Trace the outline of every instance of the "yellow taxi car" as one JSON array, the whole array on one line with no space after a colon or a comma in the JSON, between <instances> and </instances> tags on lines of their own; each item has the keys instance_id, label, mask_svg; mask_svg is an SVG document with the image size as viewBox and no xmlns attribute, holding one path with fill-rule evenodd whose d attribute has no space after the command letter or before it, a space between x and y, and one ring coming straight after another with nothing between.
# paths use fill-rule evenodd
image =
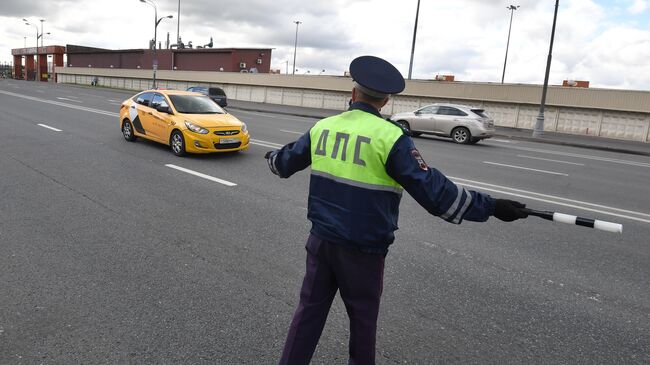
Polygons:
<instances>
[{"instance_id":1,"label":"yellow taxi car","mask_svg":"<svg viewBox=\"0 0 650 365\"><path fill-rule=\"evenodd\" d=\"M137 137L145 138L157 142L169 145L175 155L180 156L190 153L230 152L248 149L250 138L246 124L227 112L207 96L193 92L173 90L148 90L137 94L131 98L124 101L120 108L120 124L123 136L128 141L135 141Z\"/></svg>"}]
</instances>

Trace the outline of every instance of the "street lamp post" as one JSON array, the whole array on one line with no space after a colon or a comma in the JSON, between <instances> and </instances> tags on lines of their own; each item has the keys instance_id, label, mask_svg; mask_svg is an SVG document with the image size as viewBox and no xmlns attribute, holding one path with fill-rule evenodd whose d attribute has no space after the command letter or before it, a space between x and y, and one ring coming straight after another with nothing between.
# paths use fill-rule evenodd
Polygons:
<instances>
[{"instance_id":1,"label":"street lamp post","mask_svg":"<svg viewBox=\"0 0 650 365\"><path fill-rule=\"evenodd\" d=\"M297 48L298 30L298 26L303 22L299 21L294 21L294 22L296 25L295 39L294 48L293 68L293 73L295 76L296 64L296 54Z\"/></svg>"},{"instance_id":2,"label":"street lamp post","mask_svg":"<svg viewBox=\"0 0 650 365\"><path fill-rule=\"evenodd\" d=\"M537 117L532 136L536 138L541 138L544 134L544 110L548 86L548 82L549 76L552 57L552 53L554 38L556 23L557 15L559 4L559 0L556 0L552 29L550 43L549 52L547 60L544 83L543 87L539 113Z\"/></svg>"},{"instance_id":3,"label":"street lamp post","mask_svg":"<svg viewBox=\"0 0 650 365\"><path fill-rule=\"evenodd\" d=\"M31 25L35 27L36 31L36 54L35 67L36 71L35 76L35 80L33 81L39 81L39 77L40 73L38 59L38 40L42 35L43 34L39 35L38 26L34 24L29 23L24 17L22 21L25 21L25 25Z\"/></svg>"},{"instance_id":4,"label":"street lamp post","mask_svg":"<svg viewBox=\"0 0 650 365\"><path fill-rule=\"evenodd\" d=\"M141 0L139 1L151 5L154 9L154 43L153 48L154 52L153 63L152 70L153 68L152 84L152 88L156 89L156 73L158 65L157 54L157 27L161 21L165 18L173 18L173 15L169 15L165 17L158 18L157 13L157 7L156 3L152 0Z\"/></svg>"},{"instance_id":5,"label":"street lamp post","mask_svg":"<svg viewBox=\"0 0 650 365\"><path fill-rule=\"evenodd\" d=\"M410 81L412 74L412 69L414 56L414 52L416 40L416 37L418 22L420 4L420 0L418 0L416 12L415 22L413 34L412 48L409 67L408 78Z\"/></svg>"},{"instance_id":6,"label":"street lamp post","mask_svg":"<svg viewBox=\"0 0 650 365\"><path fill-rule=\"evenodd\" d=\"M511 5L507 7L511 12L510 22L508 34L506 50L503 69L502 77L501 82L503 85L504 81L505 73L507 60L509 45L511 31L513 16L514 10L516 10L521 6L517 6Z\"/></svg>"},{"instance_id":7,"label":"street lamp post","mask_svg":"<svg viewBox=\"0 0 650 365\"><path fill-rule=\"evenodd\" d=\"M40 19L41 25L41 47L45 46L44 45L44 38L43 34L44 36L43 27L43 22L45 22L45 19Z\"/></svg>"},{"instance_id":8,"label":"street lamp post","mask_svg":"<svg viewBox=\"0 0 650 365\"><path fill-rule=\"evenodd\" d=\"M177 40L176 45L180 44L180 31L179 33L180 27L180 14L181 0L178 0L177 20Z\"/></svg>"}]
</instances>

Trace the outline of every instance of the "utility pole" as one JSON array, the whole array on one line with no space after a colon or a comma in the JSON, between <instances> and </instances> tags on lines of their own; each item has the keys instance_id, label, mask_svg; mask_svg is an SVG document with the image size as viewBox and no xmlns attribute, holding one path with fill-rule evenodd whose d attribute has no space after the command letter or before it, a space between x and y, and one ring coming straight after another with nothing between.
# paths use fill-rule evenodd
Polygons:
<instances>
[{"instance_id":1,"label":"utility pole","mask_svg":"<svg viewBox=\"0 0 650 365\"><path fill-rule=\"evenodd\" d=\"M303 22L299 21L294 21L294 22L296 25L295 39L294 48L293 68L293 70L292 74L295 75L296 65L296 54L297 48L298 30L298 26Z\"/></svg>"},{"instance_id":2,"label":"utility pole","mask_svg":"<svg viewBox=\"0 0 650 365\"><path fill-rule=\"evenodd\" d=\"M409 67L408 78L410 81L412 74L412 69L414 56L414 52L416 40L416 37L418 22L420 4L420 0L418 0L417 5L415 21L414 29L413 33L413 37L411 54Z\"/></svg>"},{"instance_id":3,"label":"utility pole","mask_svg":"<svg viewBox=\"0 0 650 365\"><path fill-rule=\"evenodd\" d=\"M505 73L507 60L509 44L511 31L513 16L514 10L516 10L521 6L517 6L511 5L510 6L506 8L509 9L511 12L510 22L508 34L506 50L504 64L501 82L503 85L504 81Z\"/></svg>"},{"instance_id":4,"label":"utility pole","mask_svg":"<svg viewBox=\"0 0 650 365\"><path fill-rule=\"evenodd\" d=\"M540 106L539 113L537 117L532 136L536 138L541 138L544 134L544 110L548 86L548 82L549 76L552 57L552 53L554 38L556 23L557 15L559 4L559 0L556 0L552 29L550 43L549 52L547 60L544 83L542 92L542 96Z\"/></svg>"}]
</instances>

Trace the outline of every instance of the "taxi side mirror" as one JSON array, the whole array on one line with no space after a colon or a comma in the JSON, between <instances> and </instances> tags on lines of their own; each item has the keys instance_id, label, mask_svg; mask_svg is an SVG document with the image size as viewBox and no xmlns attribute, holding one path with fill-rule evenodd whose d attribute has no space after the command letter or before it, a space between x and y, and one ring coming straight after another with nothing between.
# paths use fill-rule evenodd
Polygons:
<instances>
[{"instance_id":1,"label":"taxi side mirror","mask_svg":"<svg viewBox=\"0 0 650 365\"><path fill-rule=\"evenodd\" d=\"M157 105L156 108L157 111L163 113L172 114L171 109L169 106Z\"/></svg>"}]
</instances>

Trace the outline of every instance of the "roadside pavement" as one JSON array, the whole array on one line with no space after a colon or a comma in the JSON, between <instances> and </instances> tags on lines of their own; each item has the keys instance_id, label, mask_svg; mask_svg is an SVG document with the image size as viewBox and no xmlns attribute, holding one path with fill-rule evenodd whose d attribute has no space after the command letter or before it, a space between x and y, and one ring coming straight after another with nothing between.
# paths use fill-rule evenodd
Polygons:
<instances>
[{"instance_id":1,"label":"roadside pavement","mask_svg":"<svg viewBox=\"0 0 650 365\"><path fill-rule=\"evenodd\" d=\"M543 138L532 138L532 130L506 127L496 127L496 135L500 138L531 141L559 145L563 145L584 148L631 154L638 155L650 156L650 143L614 139L582 135L570 134L545 131ZM250 111L280 114L320 119L340 113L340 110L335 110L271 104L252 102L235 100L229 99L228 109L232 109Z\"/></svg>"}]
</instances>

